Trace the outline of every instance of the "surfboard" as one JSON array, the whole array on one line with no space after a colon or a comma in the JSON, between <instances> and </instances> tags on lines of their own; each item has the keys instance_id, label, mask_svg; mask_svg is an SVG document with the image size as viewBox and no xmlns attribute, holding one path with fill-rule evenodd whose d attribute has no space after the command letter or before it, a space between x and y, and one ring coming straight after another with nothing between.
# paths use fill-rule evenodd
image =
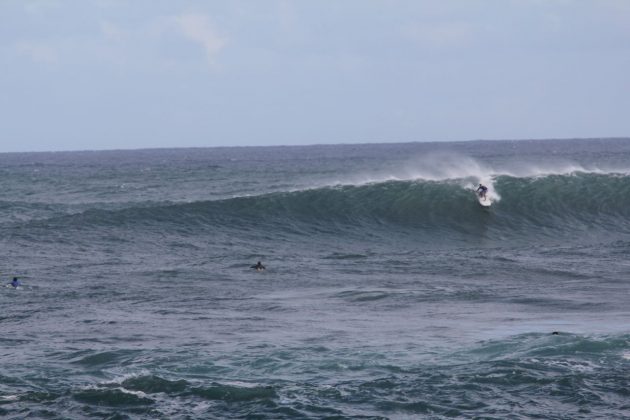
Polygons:
<instances>
[{"instance_id":1,"label":"surfboard","mask_svg":"<svg viewBox=\"0 0 630 420\"><path fill-rule=\"evenodd\" d=\"M490 207L492 203L492 202L489 197L486 196L485 198L478 195L477 194L477 198L480 205L484 207Z\"/></svg>"}]
</instances>

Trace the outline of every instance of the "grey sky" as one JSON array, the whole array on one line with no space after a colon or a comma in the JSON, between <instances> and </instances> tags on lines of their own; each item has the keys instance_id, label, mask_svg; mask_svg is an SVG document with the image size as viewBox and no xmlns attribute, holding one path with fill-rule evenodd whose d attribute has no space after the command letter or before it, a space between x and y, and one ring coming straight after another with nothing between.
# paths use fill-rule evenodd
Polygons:
<instances>
[{"instance_id":1,"label":"grey sky","mask_svg":"<svg viewBox=\"0 0 630 420\"><path fill-rule=\"evenodd\" d=\"M0 151L96 149L162 147L419 141L630 136L630 0L440 0L378 1L362 0L262 1L70 0L58 1L0 0Z\"/></svg>"}]
</instances>

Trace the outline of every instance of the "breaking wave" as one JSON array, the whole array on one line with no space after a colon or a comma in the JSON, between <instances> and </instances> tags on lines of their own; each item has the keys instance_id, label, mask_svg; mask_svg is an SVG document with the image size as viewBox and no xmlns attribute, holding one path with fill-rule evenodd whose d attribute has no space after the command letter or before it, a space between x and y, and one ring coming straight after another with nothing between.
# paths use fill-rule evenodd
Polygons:
<instances>
[{"instance_id":1,"label":"breaking wave","mask_svg":"<svg viewBox=\"0 0 630 420\"><path fill-rule=\"evenodd\" d=\"M474 176L436 180L419 179L382 181L355 185L338 185L302 190L232 198L181 203L147 202L120 209L88 209L78 213L20 222L19 228L29 227L44 229L50 227L80 229L107 228L176 230L193 234L209 231L253 229L288 234L367 232L419 232L464 235L499 235L496 237L531 235L554 237L563 233L581 233L594 230L617 232L630 232L630 176L622 173L601 173L573 172L565 174L518 177L511 175L489 175L484 182L489 186L493 204L489 209L480 206L473 191L480 177Z\"/></svg>"}]
</instances>

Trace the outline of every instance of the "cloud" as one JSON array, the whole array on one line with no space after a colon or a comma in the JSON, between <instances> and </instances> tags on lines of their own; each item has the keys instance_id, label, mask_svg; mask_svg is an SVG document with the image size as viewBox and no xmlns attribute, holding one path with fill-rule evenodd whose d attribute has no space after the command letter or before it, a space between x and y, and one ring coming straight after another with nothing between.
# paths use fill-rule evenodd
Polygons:
<instances>
[{"instance_id":1,"label":"cloud","mask_svg":"<svg viewBox=\"0 0 630 420\"><path fill-rule=\"evenodd\" d=\"M91 39L94 53L98 53L100 58L113 64L119 69L129 68L133 65L164 68L184 68L190 64L186 59L192 57L188 54L192 53L195 60L205 59L209 66L214 67L216 63L216 57L226 44L225 38L218 35L208 16L204 14L188 13L190 14L175 14L158 16L138 22L134 25L124 24L110 20L103 20L99 21L100 37ZM182 48L192 44L196 48Z\"/></svg>"},{"instance_id":2,"label":"cloud","mask_svg":"<svg viewBox=\"0 0 630 420\"><path fill-rule=\"evenodd\" d=\"M459 47L469 45L473 39L474 31L471 25L459 22L444 22L440 23L428 23L409 26L404 29L404 35L410 39L424 47L437 49Z\"/></svg>"},{"instance_id":3,"label":"cloud","mask_svg":"<svg viewBox=\"0 0 630 420\"><path fill-rule=\"evenodd\" d=\"M29 14L36 15L42 15L58 9L62 6L62 2L55 0L33 0L22 2L22 6L24 11Z\"/></svg>"},{"instance_id":4,"label":"cloud","mask_svg":"<svg viewBox=\"0 0 630 420\"><path fill-rule=\"evenodd\" d=\"M225 39L217 35L208 17L202 14L186 14L175 17L175 21L179 30L188 39L199 44L204 48L209 64L213 65L215 57L223 48L226 43Z\"/></svg>"},{"instance_id":5,"label":"cloud","mask_svg":"<svg viewBox=\"0 0 630 420\"><path fill-rule=\"evenodd\" d=\"M59 55L57 49L51 45L42 42L32 41L18 41L14 46L16 51L20 54L29 58L36 63L49 64L57 64L59 61Z\"/></svg>"},{"instance_id":6,"label":"cloud","mask_svg":"<svg viewBox=\"0 0 630 420\"><path fill-rule=\"evenodd\" d=\"M107 21L103 21L100 23L101 31L102 33L107 40L118 41L122 41L125 36L125 31L115 24L111 22Z\"/></svg>"}]
</instances>

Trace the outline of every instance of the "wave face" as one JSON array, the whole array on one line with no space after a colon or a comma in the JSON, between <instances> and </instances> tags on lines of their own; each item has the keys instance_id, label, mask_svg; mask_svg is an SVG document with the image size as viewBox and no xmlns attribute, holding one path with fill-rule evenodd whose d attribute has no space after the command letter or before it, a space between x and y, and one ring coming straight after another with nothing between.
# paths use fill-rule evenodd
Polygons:
<instances>
[{"instance_id":1,"label":"wave face","mask_svg":"<svg viewBox=\"0 0 630 420\"><path fill-rule=\"evenodd\" d=\"M415 234L437 235L441 239L465 240L546 237L551 238L577 236L585 233L626 233L630 231L630 177L624 174L570 173L572 174L525 177L502 175L490 177L491 191L488 195L495 201L489 209L480 206L473 191L475 181L471 178L435 181L415 180L376 182L359 185L342 185L218 200L183 203L136 203L124 208L102 209L88 209L67 216L56 212L53 217L32 219L27 224L34 227L55 226L59 229L87 230L94 229L114 229L135 230L139 233L154 230L176 230L184 234L196 235L202 232L232 232L247 229L286 235L325 234L364 236L374 235ZM42 212L37 204L32 212Z\"/></svg>"}]
</instances>

